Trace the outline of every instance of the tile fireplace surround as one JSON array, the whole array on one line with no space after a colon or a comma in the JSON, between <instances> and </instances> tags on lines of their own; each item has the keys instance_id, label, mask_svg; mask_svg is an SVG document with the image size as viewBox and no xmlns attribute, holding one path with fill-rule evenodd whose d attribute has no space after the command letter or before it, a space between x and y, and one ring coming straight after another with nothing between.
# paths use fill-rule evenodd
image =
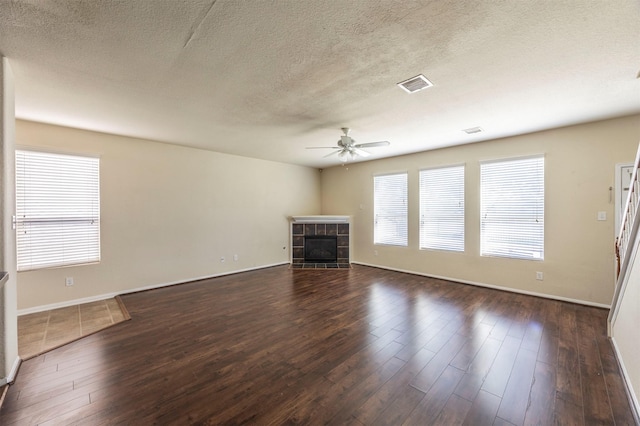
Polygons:
<instances>
[{"instance_id":1,"label":"tile fireplace surround","mask_svg":"<svg viewBox=\"0 0 640 426\"><path fill-rule=\"evenodd\" d=\"M290 218L291 226L291 267L297 269L325 269L341 269L350 267L350 216L321 215L314 216L293 216ZM305 238L311 236L335 236L337 240L337 262L323 263L305 261Z\"/></svg>"}]
</instances>

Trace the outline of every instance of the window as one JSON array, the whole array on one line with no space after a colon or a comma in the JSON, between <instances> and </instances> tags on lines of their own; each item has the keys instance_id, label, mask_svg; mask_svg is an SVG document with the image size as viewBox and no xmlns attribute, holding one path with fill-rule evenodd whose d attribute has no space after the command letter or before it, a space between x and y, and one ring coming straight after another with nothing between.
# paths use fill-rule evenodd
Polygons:
<instances>
[{"instance_id":1,"label":"window","mask_svg":"<svg viewBox=\"0 0 640 426\"><path fill-rule=\"evenodd\" d=\"M420 171L420 249L434 249L456 251L464 251L464 165L431 169Z\"/></svg>"},{"instance_id":2,"label":"window","mask_svg":"<svg viewBox=\"0 0 640 426\"><path fill-rule=\"evenodd\" d=\"M377 176L374 177L374 243L402 246L407 246L408 240L407 199L407 173L395 174Z\"/></svg>"},{"instance_id":3,"label":"window","mask_svg":"<svg viewBox=\"0 0 640 426\"><path fill-rule=\"evenodd\" d=\"M19 271L96 262L100 261L100 224L99 159L95 158L56 154L34 151L18 150L16 154L16 205L17 265Z\"/></svg>"},{"instance_id":4,"label":"window","mask_svg":"<svg viewBox=\"0 0 640 426\"><path fill-rule=\"evenodd\" d=\"M544 256L544 157L539 156L502 161L481 162L481 256L496 256L513 258L542 260Z\"/></svg>"}]
</instances>

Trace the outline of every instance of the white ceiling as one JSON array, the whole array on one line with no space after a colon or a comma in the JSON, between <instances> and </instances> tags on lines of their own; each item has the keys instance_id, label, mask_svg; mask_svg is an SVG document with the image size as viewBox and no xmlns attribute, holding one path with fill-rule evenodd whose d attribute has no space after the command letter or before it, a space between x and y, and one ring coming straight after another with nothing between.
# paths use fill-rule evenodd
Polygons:
<instances>
[{"instance_id":1,"label":"white ceiling","mask_svg":"<svg viewBox=\"0 0 640 426\"><path fill-rule=\"evenodd\" d=\"M483 0L244 0L90 0L84 1L0 0L0 53L10 59L16 82L16 114L19 118L143 138L276 161L319 167L340 163L336 157L322 158L329 151L304 149L308 146L334 146L344 125L352 128L351 136L360 143L389 139L391 146L369 149L378 158L479 141L640 112L640 3L636 0ZM410 95L397 87L396 83L422 73L434 83L433 87ZM471 137L461 130L480 125L486 132Z\"/></svg>"}]
</instances>

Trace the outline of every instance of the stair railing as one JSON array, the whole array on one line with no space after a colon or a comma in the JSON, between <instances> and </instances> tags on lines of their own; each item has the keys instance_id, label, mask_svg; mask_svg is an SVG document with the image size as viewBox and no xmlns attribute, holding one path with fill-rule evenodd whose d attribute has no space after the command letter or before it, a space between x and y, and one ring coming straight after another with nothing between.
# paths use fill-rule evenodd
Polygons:
<instances>
[{"instance_id":1,"label":"stair railing","mask_svg":"<svg viewBox=\"0 0 640 426\"><path fill-rule=\"evenodd\" d=\"M621 221L619 233L615 241L616 269L616 280L615 289L608 320L609 333L611 336L611 330L619 309L626 285L626 275L630 260L633 258L632 254L636 244L636 240L640 223L640 216L638 212L640 197L640 177L639 173L640 163L640 144L639 146L633 168L627 199Z\"/></svg>"}]
</instances>

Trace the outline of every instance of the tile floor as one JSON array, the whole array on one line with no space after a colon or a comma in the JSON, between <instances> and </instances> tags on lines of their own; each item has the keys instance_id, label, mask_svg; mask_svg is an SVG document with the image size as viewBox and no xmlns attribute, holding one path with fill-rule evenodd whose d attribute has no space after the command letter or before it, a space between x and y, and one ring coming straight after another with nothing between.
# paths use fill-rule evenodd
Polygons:
<instances>
[{"instance_id":1,"label":"tile floor","mask_svg":"<svg viewBox=\"0 0 640 426\"><path fill-rule=\"evenodd\" d=\"M24 360L31 358L50 350L128 319L129 315L119 301L114 298L94 302L46 311L20 316L18 320L18 337L19 355Z\"/></svg>"}]
</instances>

